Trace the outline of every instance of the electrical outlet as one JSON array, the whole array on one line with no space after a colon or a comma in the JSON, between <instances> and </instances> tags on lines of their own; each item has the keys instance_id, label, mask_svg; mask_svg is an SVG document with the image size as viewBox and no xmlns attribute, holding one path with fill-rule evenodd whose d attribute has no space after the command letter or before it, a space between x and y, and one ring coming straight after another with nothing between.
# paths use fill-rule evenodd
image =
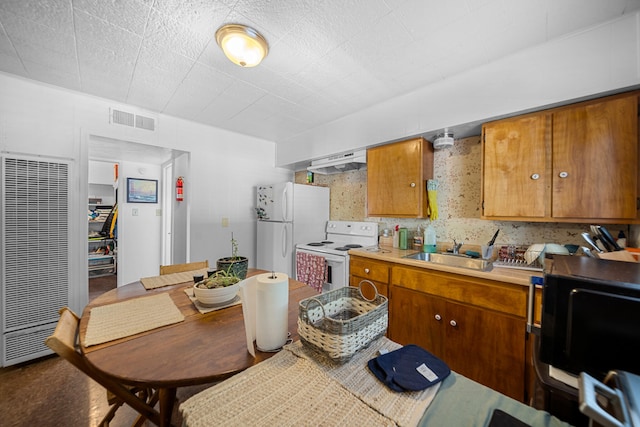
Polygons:
<instances>
[{"instance_id":1,"label":"electrical outlet","mask_svg":"<svg viewBox=\"0 0 640 427\"><path fill-rule=\"evenodd\" d=\"M223 219L222 217L222 227L228 227L229 225L229 218L224 217Z\"/></svg>"},{"instance_id":2,"label":"electrical outlet","mask_svg":"<svg viewBox=\"0 0 640 427\"><path fill-rule=\"evenodd\" d=\"M132 216L138 216L139 213L138 208L133 208L132 211Z\"/></svg>"}]
</instances>

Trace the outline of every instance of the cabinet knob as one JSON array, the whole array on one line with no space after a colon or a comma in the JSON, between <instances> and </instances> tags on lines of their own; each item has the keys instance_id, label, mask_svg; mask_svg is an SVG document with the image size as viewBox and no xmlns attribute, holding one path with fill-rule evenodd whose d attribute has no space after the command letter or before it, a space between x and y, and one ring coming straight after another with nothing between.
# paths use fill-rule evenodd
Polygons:
<instances>
[{"instance_id":1,"label":"cabinet knob","mask_svg":"<svg viewBox=\"0 0 640 427\"><path fill-rule=\"evenodd\" d=\"M540 177L540 175L536 173L535 173L531 175L531 179L534 180L538 180Z\"/></svg>"},{"instance_id":2,"label":"cabinet knob","mask_svg":"<svg viewBox=\"0 0 640 427\"><path fill-rule=\"evenodd\" d=\"M414 188L415 186L416 188L416 184L412 182L410 185L410 187Z\"/></svg>"},{"instance_id":3,"label":"cabinet knob","mask_svg":"<svg viewBox=\"0 0 640 427\"><path fill-rule=\"evenodd\" d=\"M559 173L559 177L561 178L565 178L568 177L568 172L564 171L563 171Z\"/></svg>"},{"instance_id":4,"label":"cabinet knob","mask_svg":"<svg viewBox=\"0 0 640 427\"><path fill-rule=\"evenodd\" d=\"M365 268L364 271L366 274L369 274L370 270L367 268Z\"/></svg>"},{"instance_id":5,"label":"cabinet knob","mask_svg":"<svg viewBox=\"0 0 640 427\"><path fill-rule=\"evenodd\" d=\"M442 318L441 315L437 314L433 317L438 321L441 321Z\"/></svg>"},{"instance_id":6,"label":"cabinet knob","mask_svg":"<svg viewBox=\"0 0 640 427\"><path fill-rule=\"evenodd\" d=\"M456 327L457 326L457 322L454 320L452 320L449 322L452 327Z\"/></svg>"}]
</instances>

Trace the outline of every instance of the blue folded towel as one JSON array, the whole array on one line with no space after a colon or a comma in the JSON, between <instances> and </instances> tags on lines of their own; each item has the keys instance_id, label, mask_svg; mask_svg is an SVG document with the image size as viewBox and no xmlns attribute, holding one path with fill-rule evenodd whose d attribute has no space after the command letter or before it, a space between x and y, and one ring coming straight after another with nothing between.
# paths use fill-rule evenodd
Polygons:
<instances>
[{"instance_id":1,"label":"blue folded towel","mask_svg":"<svg viewBox=\"0 0 640 427\"><path fill-rule=\"evenodd\" d=\"M396 350L377 357L368 361L368 367L373 374L390 389L398 392L423 390L441 381L450 374L450 369L443 361L417 345L410 344Z\"/></svg>"}]
</instances>

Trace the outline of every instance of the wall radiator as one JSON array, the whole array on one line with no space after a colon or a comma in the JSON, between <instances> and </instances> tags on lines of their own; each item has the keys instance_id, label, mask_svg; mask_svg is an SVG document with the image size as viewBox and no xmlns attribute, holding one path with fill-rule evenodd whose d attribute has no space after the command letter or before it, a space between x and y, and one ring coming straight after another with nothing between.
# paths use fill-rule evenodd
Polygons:
<instances>
[{"instance_id":1,"label":"wall radiator","mask_svg":"<svg viewBox=\"0 0 640 427\"><path fill-rule=\"evenodd\" d=\"M69 286L70 267L69 254L69 162L40 157L33 159L26 157L2 157L1 212L0 267L1 273L0 294L2 339L0 345L2 366L12 365L52 353L43 342L54 330L58 319L58 309L69 304L70 297Z\"/></svg>"}]
</instances>

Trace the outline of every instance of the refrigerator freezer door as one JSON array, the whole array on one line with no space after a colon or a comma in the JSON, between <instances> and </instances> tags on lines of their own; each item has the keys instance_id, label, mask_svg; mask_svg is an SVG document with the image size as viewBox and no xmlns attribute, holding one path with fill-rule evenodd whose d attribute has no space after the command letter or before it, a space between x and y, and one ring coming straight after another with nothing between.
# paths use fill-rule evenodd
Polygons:
<instances>
[{"instance_id":1,"label":"refrigerator freezer door","mask_svg":"<svg viewBox=\"0 0 640 427\"><path fill-rule=\"evenodd\" d=\"M258 186L257 191L257 207L261 210L260 217L263 221L291 222L293 219L293 203L294 187L292 182L286 182L277 184L263 185Z\"/></svg>"},{"instance_id":2,"label":"refrigerator freezer door","mask_svg":"<svg viewBox=\"0 0 640 427\"><path fill-rule=\"evenodd\" d=\"M257 258L256 267L262 269L270 271L281 272L293 277L293 251L294 253L292 227L292 223L258 221L257 226Z\"/></svg>"}]
</instances>

